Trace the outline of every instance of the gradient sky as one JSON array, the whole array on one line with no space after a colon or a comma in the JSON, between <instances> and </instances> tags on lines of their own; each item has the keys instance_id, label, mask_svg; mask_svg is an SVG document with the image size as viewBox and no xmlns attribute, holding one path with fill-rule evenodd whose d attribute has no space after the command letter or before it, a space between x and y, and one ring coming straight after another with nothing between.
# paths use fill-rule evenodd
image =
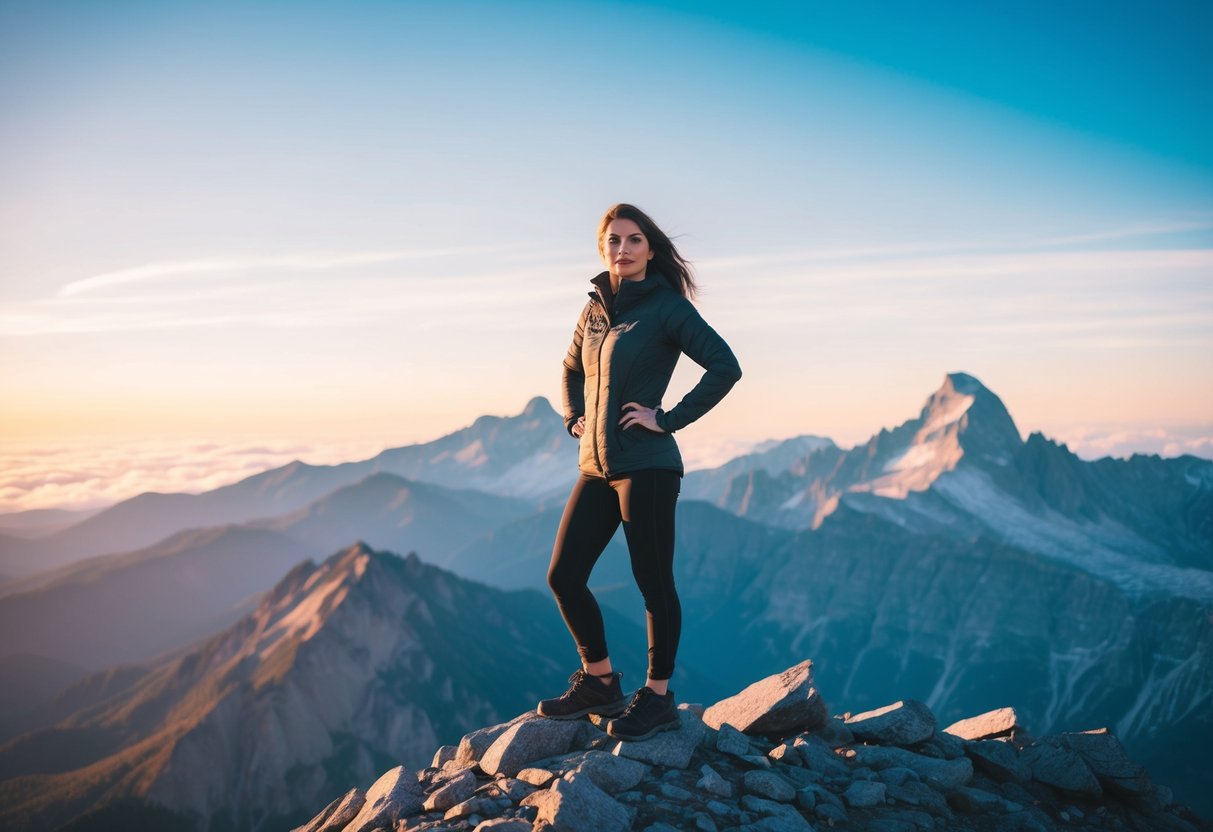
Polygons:
<instances>
[{"instance_id":1,"label":"gradient sky","mask_svg":"<svg viewBox=\"0 0 1213 832\"><path fill-rule=\"evenodd\" d=\"M236 450L274 444L312 462L434 438L487 413L517 413L534 394L559 403L559 367L591 276L598 271L593 228L612 201L636 202L672 233L699 270L702 314L733 344L746 377L719 408L679 436L691 457L709 460L760 439L815 432L847 445L913 416L949 370L972 372L1003 398L1023 432L1041 430L1087 456L1140 450L1213 456L1213 7L1206 3L800 4L666 2L0 3L0 462L20 476L0 481L0 508L88 504L88 492L39 488L42 456L73 483L73 459L130 460L140 442L214 449L225 477L252 464ZM694 383L698 370L684 358L666 406Z\"/></svg>"}]
</instances>

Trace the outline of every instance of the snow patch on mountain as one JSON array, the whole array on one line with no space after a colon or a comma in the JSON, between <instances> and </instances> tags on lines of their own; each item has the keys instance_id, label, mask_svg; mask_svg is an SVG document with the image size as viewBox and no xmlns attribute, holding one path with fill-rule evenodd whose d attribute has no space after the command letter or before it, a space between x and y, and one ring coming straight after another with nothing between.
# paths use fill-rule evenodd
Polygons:
<instances>
[{"instance_id":1,"label":"snow patch on mountain","mask_svg":"<svg viewBox=\"0 0 1213 832\"><path fill-rule=\"evenodd\" d=\"M978 470L961 468L936 481L933 490L966 514L980 520L1004 542L1073 566L1110 581L1134 597L1158 592L1200 601L1213 601L1213 572L1141 561L1144 541L1126 531L1118 537L1094 524L1080 525L1051 509L1038 514L1029 511ZM1109 548L1113 540L1120 551Z\"/></svg>"}]
</instances>

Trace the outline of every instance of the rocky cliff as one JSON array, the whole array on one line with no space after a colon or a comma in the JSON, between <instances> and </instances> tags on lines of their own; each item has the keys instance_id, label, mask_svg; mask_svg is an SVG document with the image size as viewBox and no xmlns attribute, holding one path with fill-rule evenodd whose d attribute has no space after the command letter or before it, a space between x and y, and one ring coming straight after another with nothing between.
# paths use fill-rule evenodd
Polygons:
<instances>
[{"instance_id":1,"label":"rocky cliff","mask_svg":"<svg viewBox=\"0 0 1213 832\"><path fill-rule=\"evenodd\" d=\"M811 662L805 661L708 707L681 704L679 728L640 742L620 742L603 733L601 720L555 721L526 712L510 721L468 733L457 745L437 748L431 765L420 770L392 767L364 792L357 787L337 797L298 832L424 832L624 832L735 831L806 832L822 828L876 832L915 832L919 830L1171 830L1189 832L1213 826L1175 803L1168 788L1154 784L1144 769L1129 758L1115 736L1103 729L1038 737L1031 736L1010 706L943 726L921 701L899 701L870 712L830 716L814 681Z\"/></svg>"}]
</instances>

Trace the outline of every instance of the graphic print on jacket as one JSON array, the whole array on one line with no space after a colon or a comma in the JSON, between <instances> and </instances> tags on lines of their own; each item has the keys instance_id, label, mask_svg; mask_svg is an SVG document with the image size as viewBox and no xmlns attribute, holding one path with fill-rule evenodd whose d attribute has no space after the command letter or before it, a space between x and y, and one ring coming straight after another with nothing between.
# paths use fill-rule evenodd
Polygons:
<instances>
[{"instance_id":1,"label":"graphic print on jacket","mask_svg":"<svg viewBox=\"0 0 1213 832\"><path fill-rule=\"evenodd\" d=\"M719 402L742 376L739 364L728 344L702 319L695 307L660 275L650 274L642 281L622 280L618 294L611 296L609 273L603 272L591 280L595 288L581 314L563 365L563 404L565 423L569 433L580 416L586 416L579 449L579 469L590 475L609 477L641 469L660 468L685 471L673 432L694 422ZM673 409L658 413L658 423L667 433L660 433L635 425L626 429L619 427L623 404L634 401L648 408L659 408L679 358L684 353L706 370L700 380Z\"/></svg>"}]
</instances>

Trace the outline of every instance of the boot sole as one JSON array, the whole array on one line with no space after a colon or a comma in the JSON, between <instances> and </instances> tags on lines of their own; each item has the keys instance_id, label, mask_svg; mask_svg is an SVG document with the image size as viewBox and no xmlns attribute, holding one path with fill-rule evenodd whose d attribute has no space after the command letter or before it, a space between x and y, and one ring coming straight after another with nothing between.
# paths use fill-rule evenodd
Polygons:
<instances>
[{"instance_id":1,"label":"boot sole","mask_svg":"<svg viewBox=\"0 0 1213 832\"><path fill-rule=\"evenodd\" d=\"M660 724L644 734L630 735L624 735L617 733L613 730L613 723L608 723L606 733L613 738L625 741L642 741L651 738L657 734L662 732L679 729L680 725L680 720L676 719L670 722Z\"/></svg>"},{"instance_id":2,"label":"boot sole","mask_svg":"<svg viewBox=\"0 0 1213 832\"><path fill-rule=\"evenodd\" d=\"M625 697L613 703L588 707L572 713L556 715L543 713L541 708L535 709L538 715L548 719L565 720L579 719L592 714L602 716L618 716L626 707L629 700Z\"/></svg>"}]
</instances>

